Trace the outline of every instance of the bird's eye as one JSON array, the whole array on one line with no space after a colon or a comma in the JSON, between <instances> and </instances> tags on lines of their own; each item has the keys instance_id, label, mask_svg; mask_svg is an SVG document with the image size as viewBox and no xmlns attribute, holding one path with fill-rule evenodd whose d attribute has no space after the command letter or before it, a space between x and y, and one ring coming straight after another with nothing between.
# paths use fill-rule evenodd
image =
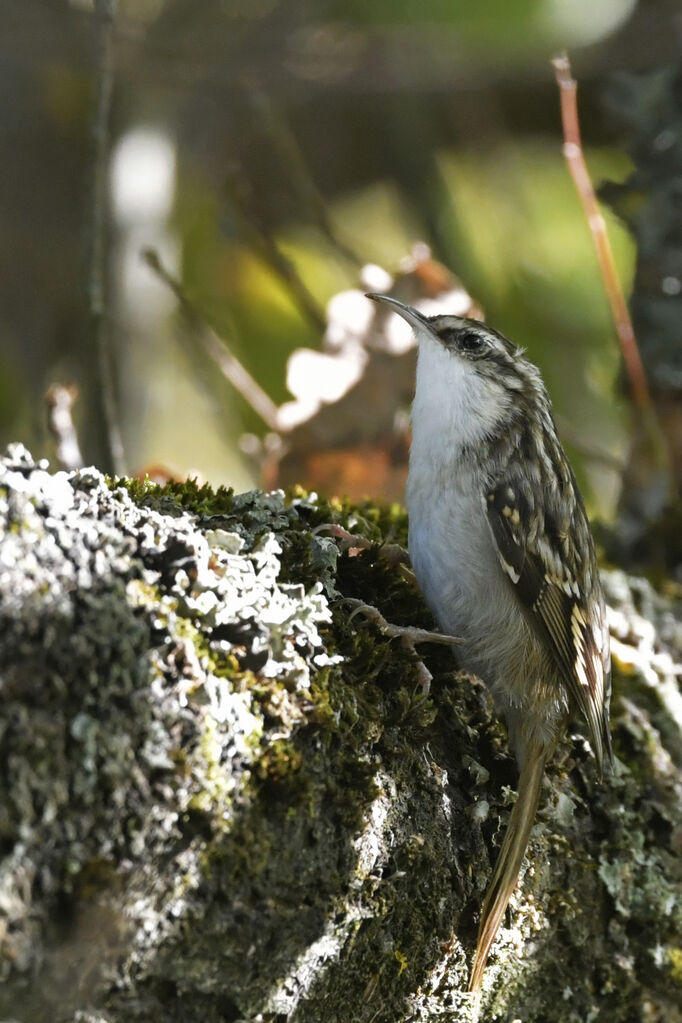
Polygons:
<instances>
[{"instance_id":1,"label":"bird's eye","mask_svg":"<svg viewBox=\"0 0 682 1023\"><path fill-rule=\"evenodd\" d=\"M457 335L457 346L462 352L471 353L480 352L484 346L484 342L478 334L472 331L466 331Z\"/></svg>"}]
</instances>

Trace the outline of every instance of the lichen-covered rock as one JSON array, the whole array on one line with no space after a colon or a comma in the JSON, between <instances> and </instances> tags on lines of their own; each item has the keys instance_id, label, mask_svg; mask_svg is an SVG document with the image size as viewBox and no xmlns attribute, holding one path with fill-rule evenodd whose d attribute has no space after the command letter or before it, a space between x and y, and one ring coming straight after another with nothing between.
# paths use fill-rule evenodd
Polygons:
<instances>
[{"instance_id":1,"label":"lichen-covered rock","mask_svg":"<svg viewBox=\"0 0 682 1023\"><path fill-rule=\"evenodd\" d=\"M54 474L16 445L0 463L0 1019L31 1023L130 1023L150 1020L267 1023L473 1021L478 1011L464 992L477 915L517 778L483 685L455 671L448 651L424 648L436 679L429 699L420 692L413 656L344 608L343 595L370 600L392 621L428 626L430 621L408 580L380 550L381 541L405 542L402 511L334 505L314 497L213 492L190 483L157 488L130 481L107 481L94 469ZM617 671L613 714L618 770L600 784L584 740L566 741L551 768L522 883L487 972L480 1019L502 1021L671 1020L680 1019L680 706L681 624L669 604L641 580L606 574ZM331 521L371 538L374 548L347 550L315 527Z\"/></svg>"}]
</instances>

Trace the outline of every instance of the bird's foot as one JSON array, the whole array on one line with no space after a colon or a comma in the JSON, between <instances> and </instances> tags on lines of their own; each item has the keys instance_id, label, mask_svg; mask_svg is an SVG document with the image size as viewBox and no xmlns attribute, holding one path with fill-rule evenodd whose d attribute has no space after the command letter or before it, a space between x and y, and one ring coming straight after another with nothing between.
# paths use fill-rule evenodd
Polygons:
<instances>
[{"instance_id":1,"label":"bird's foot","mask_svg":"<svg viewBox=\"0 0 682 1023\"><path fill-rule=\"evenodd\" d=\"M385 635L390 638L399 638L402 646L417 657L417 670L419 682L423 695L428 695L433 676L424 663L418 656L415 649L416 645L423 643L430 643L453 646L462 642L458 638L440 633L413 627L402 627L388 622L377 608L355 598L344 598L342 602L351 605L353 609L349 620L360 614L373 624Z\"/></svg>"}]
</instances>

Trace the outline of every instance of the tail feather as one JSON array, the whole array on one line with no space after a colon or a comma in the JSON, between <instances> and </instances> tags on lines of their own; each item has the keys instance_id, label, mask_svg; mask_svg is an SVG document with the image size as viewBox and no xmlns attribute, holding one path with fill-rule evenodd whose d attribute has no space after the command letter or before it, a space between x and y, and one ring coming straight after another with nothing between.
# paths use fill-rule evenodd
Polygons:
<instances>
[{"instance_id":1,"label":"tail feather","mask_svg":"<svg viewBox=\"0 0 682 1023\"><path fill-rule=\"evenodd\" d=\"M489 953L498 931L511 896L515 889L539 801L546 759L546 750L534 750L527 753L520 776L517 800L514 805L500 852L482 909L476 948L469 985L469 991L479 992Z\"/></svg>"}]
</instances>

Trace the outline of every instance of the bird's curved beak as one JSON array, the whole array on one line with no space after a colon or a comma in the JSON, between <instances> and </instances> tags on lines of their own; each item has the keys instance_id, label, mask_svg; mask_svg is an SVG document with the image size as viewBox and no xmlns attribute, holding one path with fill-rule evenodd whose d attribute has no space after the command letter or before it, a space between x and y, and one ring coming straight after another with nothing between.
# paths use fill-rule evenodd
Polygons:
<instances>
[{"instance_id":1,"label":"bird's curved beak","mask_svg":"<svg viewBox=\"0 0 682 1023\"><path fill-rule=\"evenodd\" d=\"M371 293L367 293L366 297L374 301L388 305L396 313L406 320L415 331L419 330L430 329L430 325L427 317L414 308L401 302L394 298L384 295Z\"/></svg>"}]
</instances>

